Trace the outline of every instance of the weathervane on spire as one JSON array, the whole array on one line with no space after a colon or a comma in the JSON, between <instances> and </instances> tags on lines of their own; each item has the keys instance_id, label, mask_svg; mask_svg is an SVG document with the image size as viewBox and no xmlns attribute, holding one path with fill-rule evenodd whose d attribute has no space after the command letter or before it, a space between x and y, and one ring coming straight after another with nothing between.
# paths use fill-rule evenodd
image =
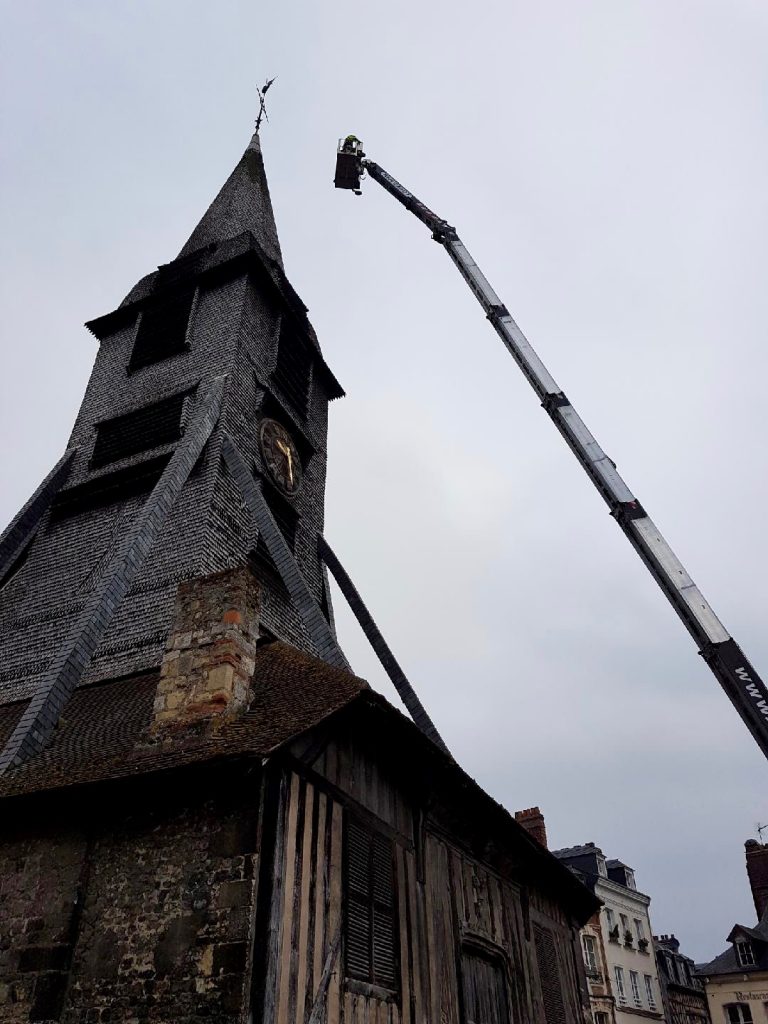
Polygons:
<instances>
[{"instance_id":1,"label":"weathervane on spire","mask_svg":"<svg viewBox=\"0 0 768 1024\"><path fill-rule=\"evenodd\" d=\"M260 128L263 119L269 120L266 110L265 99L265 95L268 90L275 80L274 76L273 78L267 80L264 86L259 91L259 97L260 107L258 115L256 119L255 126L256 131L258 132Z\"/></svg>"}]
</instances>

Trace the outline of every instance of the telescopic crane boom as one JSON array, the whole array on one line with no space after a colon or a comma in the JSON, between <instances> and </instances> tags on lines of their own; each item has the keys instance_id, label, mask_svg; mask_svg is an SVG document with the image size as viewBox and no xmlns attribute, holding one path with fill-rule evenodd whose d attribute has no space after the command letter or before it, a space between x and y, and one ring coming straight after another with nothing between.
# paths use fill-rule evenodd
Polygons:
<instances>
[{"instance_id":1,"label":"telescopic crane boom","mask_svg":"<svg viewBox=\"0 0 768 1024\"><path fill-rule=\"evenodd\" d=\"M542 405L610 509L613 516L690 633L702 655L766 757L768 753L768 688L725 628L668 544L540 359L460 239L455 228L436 215L384 169L366 157L359 139L349 135L338 144L335 186L361 194L361 179L365 172L430 229L433 239L443 246L482 307L488 319L539 398Z\"/></svg>"}]
</instances>

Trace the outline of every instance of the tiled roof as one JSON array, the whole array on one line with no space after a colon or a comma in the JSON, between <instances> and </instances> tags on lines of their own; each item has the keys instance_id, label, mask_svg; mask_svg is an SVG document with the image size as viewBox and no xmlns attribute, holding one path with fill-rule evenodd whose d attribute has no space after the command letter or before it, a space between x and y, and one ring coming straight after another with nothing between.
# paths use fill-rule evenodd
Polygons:
<instances>
[{"instance_id":1,"label":"tiled roof","mask_svg":"<svg viewBox=\"0 0 768 1024\"><path fill-rule=\"evenodd\" d=\"M278 641L258 649L254 677L255 694L249 710L214 734L179 736L162 743L148 743L144 732L151 715L157 680L155 673L85 687L75 692L68 705L51 742L43 752L7 772L0 782L1 797L139 774L239 753L268 754L348 704L369 687L363 680ZM25 704L21 702L0 707L0 741L12 732Z\"/></svg>"},{"instance_id":2,"label":"tiled roof","mask_svg":"<svg viewBox=\"0 0 768 1024\"><path fill-rule=\"evenodd\" d=\"M540 883L554 886L580 920L586 921L599 904L571 872L540 846L503 806L497 803L448 756L418 730L416 726L361 679L277 640L258 649L255 656L254 697L248 710L213 734L189 735L189 731L163 742L148 742L146 728L152 712L158 673L150 673L83 687L74 693L49 747L0 778L0 799L131 777L241 755L265 757L343 709L359 708L362 726L396 746L399 756L407 750L426 766L421 781L442 791L446 801L478 821L486 834L497 836L507 850L513 844L525 863L534 864ZM24 706L23 702L0 707L0 739L11 732Z\"/></svg>"}]
</instances>

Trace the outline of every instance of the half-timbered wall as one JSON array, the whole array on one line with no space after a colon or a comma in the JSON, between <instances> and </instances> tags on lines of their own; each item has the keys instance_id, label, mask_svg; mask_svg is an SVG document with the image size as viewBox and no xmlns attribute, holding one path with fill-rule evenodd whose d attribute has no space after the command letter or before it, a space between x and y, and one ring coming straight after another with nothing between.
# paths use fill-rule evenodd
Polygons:
<instances>
[{"instance_id":1,"label":"half-timbered wall","mask_svg":"<svg viewBox=\"0 0 768 1024\"><path fill-rule=\"evenodd\" d=\"M500 874L468 851L460 837L447 834L409 802L407 788L353 742L330 742L309 770L298 764L284 775L273 882L270 962L265 983L265 1024L315 1024L315 1018L334 1024L462 1024L477 1013L482 1023L578 1024L583 1018L576 954L577 933L556 904L532 885ZM374 825L393 841L399 946L399 986L395 993L345 977L344 924L344 829L347 815Z\"/></svg>"}]
</instances>

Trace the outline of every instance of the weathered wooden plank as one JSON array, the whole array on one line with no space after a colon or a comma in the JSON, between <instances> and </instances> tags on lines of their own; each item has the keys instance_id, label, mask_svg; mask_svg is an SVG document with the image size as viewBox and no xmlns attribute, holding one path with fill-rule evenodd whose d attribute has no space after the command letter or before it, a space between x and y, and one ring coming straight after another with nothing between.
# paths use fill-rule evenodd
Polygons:
<instances>
[{"instance_id":1,"label":"weathered wooden plank","mask_svg":"<svg viewBox=\"0 0 768 1024\"><path fill-rule=\"evenodd\" d=\"M468 911L464 880L464 867L462 857L456 849L451 848L450 853L452 880L452 894L457 918L465 929L468 924Z\"/></svg>"},{"instance_id":2,"label":"weathered wooden plank","mask_svg":"<svg viewBox=\"0 0 768 1024\"><path fill-rule=\"evenodd\" d=\"M312 990L317 989L322 969L325 946L324 942L326 918L327 880L328 873L326 859L326 820L327 798L324 793L318 791L318 819L315 840L315 894Z\"/></svg>"},{"instance_id":3,"label":"weathered wooden plank","mask_svg":"<svg viewBox=\"0 0 768 1024\"><path fill-rule=\"evenodd\" d=\"M410 939L408 925L407 900L407 889L408 883L404 849L396 846L396 882L398 899L399 945L400 972L403 1015L404 1024L410 1024L410 1012L411 990L409 955Z\"/></svg>"},{"instance_id":4,"label":"weathered wooden plank","mask_svg":"<svg viewBox=\"0 0 768 1024\"><path fill-rule=\"evenodd\" d=\"M340 925L342 892L342 807L334 801L331 804L331 837L328 863L330 898L327 922L326 941L330 944ZM339 1024L340 1020L342 978L343 974L343 964L340 956L336 962L335 968L329 985L328 996L328 1009L327 1024Z\"/></svg>"},{"instance_id":5,"label":"weathered wooden plank","mask_svg":"<svg viewBox=\"0 0 768 1024\"><path fill-rule=\"evenodd\" d=\"M437 870L437 839L428 835L425 840L425 907L427 947L425 951L425 977L428 981L428 1001L429 1009L428 1020L433 1021L441 1021L440 990L438 974L439 944L439 918L441 913L439 880Z\"/></svg>"},{"instance_id":6,"label":"weathered wooden plank","mask_svg":"<svg viewBox=\"0 0 768 1024\"><path fill-rule=\"evenodd\" d=\"M325 777L334 784L338 786L338 753L336 741L331 741L326 748L325 771Z\"/></svg>"},{"instance_id":7,"label":"weathered wooden plank","mask_svg":"<svg viewBox=\"0 0 768 1024\"><path fill-rule=\"evenodd\" d=\"M423 918L424 902L422 892L417 880L417 870L415 853L404 851L404 862L406 869L410 946L412 966L411 981L413 996L414 1024L424 1019L426 1006L422 973L424 947L423 936Z\"/></svg>"},{"instance_id":8,"label":"weathered wooden plank","mask_svg":"<svg viewBox=\"0 0 768 1024\"><path fill-rule=\"evenodd\" d=\"M297 881L299 899L298 943L296 973L296 1024L305 1024L305 1008L307 995L308 949L311 884L312 829L315 789L311 784L307 783L305 792L302 851L301 860L301 876Z\"/></svg>"},{"instance_id":9,"label":"weathered wooden plank","mask_svg":"<svg viewBox=\"0 0 768 1024\"><path fill-rule=\"evenodd\" d=\"M313 1004L306 1024L319 1024L326 1019L325 1013L328 987L331 975L337 959L341 942L341 932L339 931L334 938L321 974L319 978Z\"/></svg>"},{"instance_id":10,"label":"weathered wooden plank","mask_svg":"<svg viewBox=\"0 0 768 1024\"><path fill-rule=\"evenodd\" d=\"M495 942L500 945L504 945L504 939L502 923L502 908L503 894L501 885L496 877L491 875L488 879L488 890L489 906L491 917L491 934Z\"/></svg>"},{"instance_id":11,"label":"weathered wooden plank","mask_svg":"<svg viewBox=\"0 0 768 1024\"><path fill-rule=\"evenodd\" d=\"M446 951L453 951L456 947L453 932L453 921L451 897L449 889L449 871L448 852L446 846L440 842L437 846L436 857L436 875L440 889L440 918L436 933L439 941L436 949L440 990L439 997L441 1018L441 1024L458 1024L459 1018L458 993L454 956L446 955Z\"/></svg>"},{"instance_id":12,"label":"weathered wooden plank","mask_svg":"<svg viewBox=\"0 0 768 1024\"><path fill-rule=\"evenodd\" d=\"M291 778L286 832L283 877L284 881L283 892L283 913L280 931L280 964L278 982L277 1021L289 1021L289 1007L291 972L292 934L295 878L295 857L299 799L299 777L294 773Z\"/></svg>"}]
</instances>

